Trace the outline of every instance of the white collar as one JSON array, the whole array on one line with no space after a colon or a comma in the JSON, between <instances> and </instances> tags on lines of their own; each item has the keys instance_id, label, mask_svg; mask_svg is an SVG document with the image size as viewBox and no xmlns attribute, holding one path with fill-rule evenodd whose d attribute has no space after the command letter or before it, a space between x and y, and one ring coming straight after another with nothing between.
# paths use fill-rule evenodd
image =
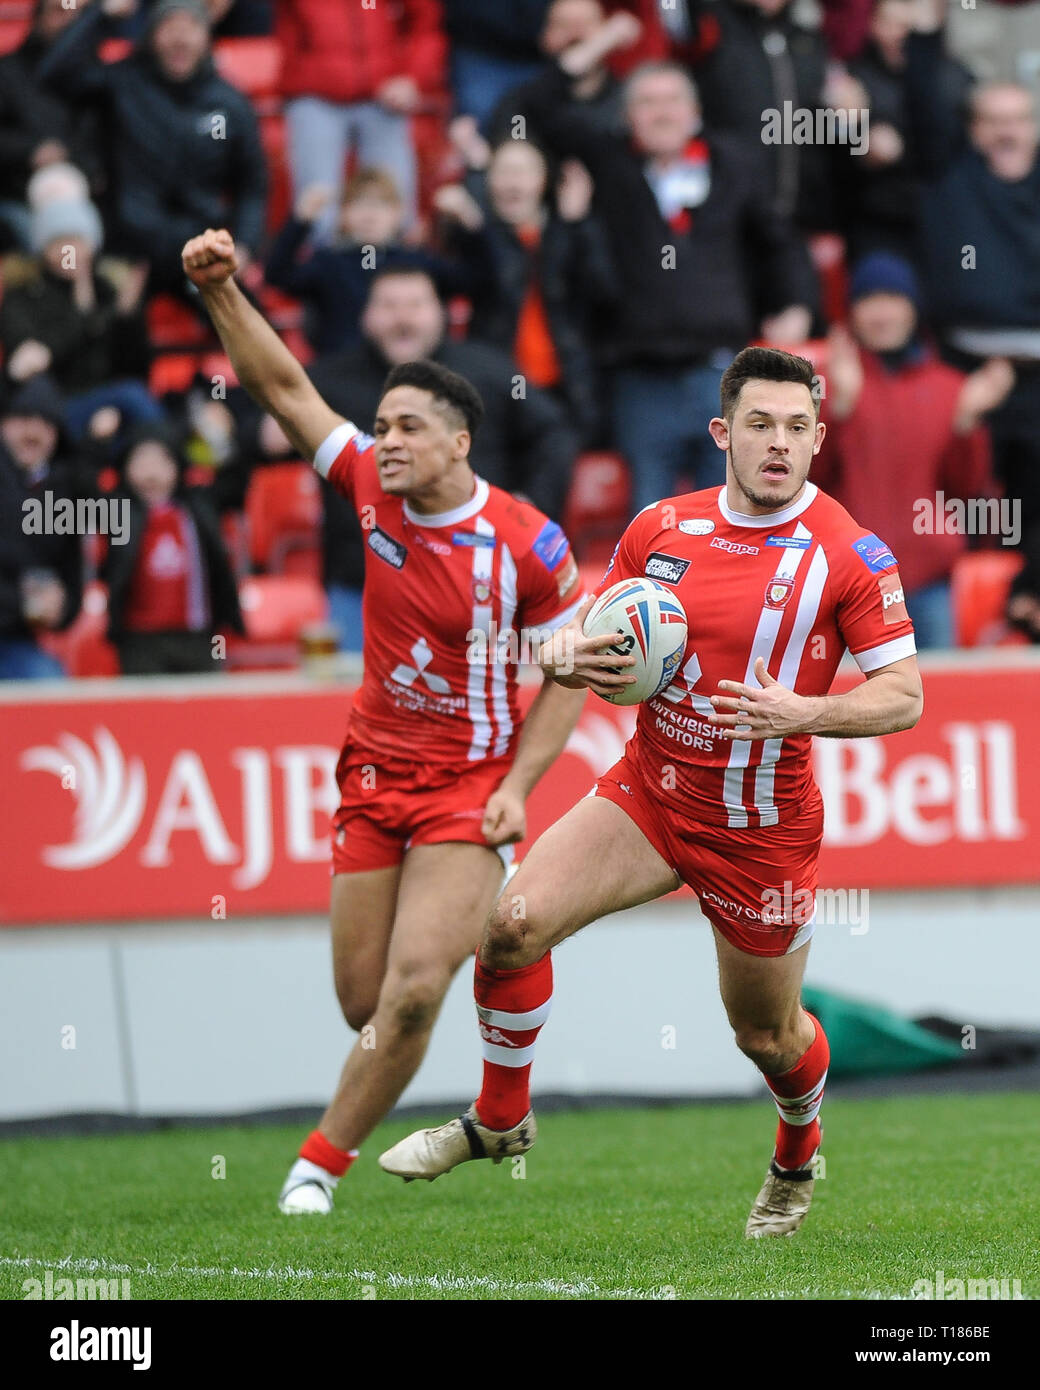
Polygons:
<instances>
[{"instance_id":1,"label":"white collar","mask_svg":"<svg viewBox=\"0 0 1040 1390\"><path fill-rule=\"evenodd\" d=\"M403 504L405 517L413 525L430 528L436 528L460 524L474 516L482 510L486 504L489 496L489 484L483 479L476 475L476 485L474 494L468 501L449 511L437 514L425 514L414 511L406 499Z\"/></svg>"},{"instance_id":2,"label":"white collar","mask_svg":"<svg viewBox=\"0 0 1040 1390\"><path fill-rule=\"evenodd\" d=\"M719 510L729 524L740 527L770 528L784 525L799 516L812 504L818 493L817 485L807 481L802 497L782 510L773 513L754 516L732 510L727 503L725 486L719 491L718 502Z\"/></svg>"}]
</instances>

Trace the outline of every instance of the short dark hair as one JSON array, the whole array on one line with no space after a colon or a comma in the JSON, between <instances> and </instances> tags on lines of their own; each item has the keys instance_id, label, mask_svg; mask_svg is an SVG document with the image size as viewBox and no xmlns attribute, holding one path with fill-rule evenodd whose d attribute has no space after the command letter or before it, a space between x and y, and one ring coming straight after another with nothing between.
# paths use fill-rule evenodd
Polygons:
<instances>
[{"instance_id":1,"label":"short dark hair","mask_svg":"<svg viewBox=\"0 0 1040 1390\"><path fill-rule=\"evenodd\" d=\"M484 415L484 405L478 391L467 379L436 362L426 359L396 365L388 375L383 385L381 396L398 386L409 386L429 392L436 403L456 413L464 422L469 434L473 437Z\"/></svg>"},{"instance_id":2,"label":"short dark hair","mask_svg":"<svg viewBox=\"0 0 1040 1390\"><path fill-rule=\"evenodd\" d=\"M819 414L819 398L815 388L817 379L814 365L807 359L778 349L762 347L747 347L739 353L723 374L720 385L721 412L726 421L731 421L743 386L750 380L762 380L778 382L796 382L806 386L812 396L815 414Z\"/></svg>"},{"instance_id":3,"label":"short dark hair","mask_svg":"<svg viewBox=\"0 0 1040 1390\"><path fill-rule=\"evenodd\" d=\"M439 300L443 303L443 298L436 280L429 270L417 264L411 265L405 263L393 264L378 267L371 273L368 282L368 293L366 302L370 301L376 285L387 280L409 278L421 278L428 283Z\"/></svg>"}]
</instances>

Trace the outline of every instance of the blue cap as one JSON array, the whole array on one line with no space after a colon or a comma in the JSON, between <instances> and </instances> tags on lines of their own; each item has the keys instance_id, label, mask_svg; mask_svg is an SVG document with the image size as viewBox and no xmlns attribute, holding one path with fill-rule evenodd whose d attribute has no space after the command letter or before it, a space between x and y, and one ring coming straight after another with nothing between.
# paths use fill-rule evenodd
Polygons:
<instances>
[{"instance_id":1,"label":"blue cap","mask_svg":"<svg viewBox=\"0 0 1040 1390\"><path fill-rule=\"evenodd\" d=\"M918 308L920 304L920 286L916 272L910 262L897 255L886 252L877 252L868 255L857 263L851 274L849 296L851 302L876 293L898 294L907 297Z\"/></svg>"}]
</instances>

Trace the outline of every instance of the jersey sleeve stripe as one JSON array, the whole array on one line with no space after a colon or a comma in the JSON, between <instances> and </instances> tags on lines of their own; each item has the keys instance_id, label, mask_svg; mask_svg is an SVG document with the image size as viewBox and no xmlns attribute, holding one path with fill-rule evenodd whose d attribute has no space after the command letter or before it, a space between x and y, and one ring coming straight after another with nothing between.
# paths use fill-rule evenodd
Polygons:
<instances>
[{"instance_id":1,"label":"jersey sleeve stripe","mask_svg":"<svg viewBox=\"0 0 1040 1390\"><path fill-rule=\"evenodd\" d=\"M315 470L324 478L328 478L332 466L344 448L359 431L353 423L344 421L333 429L316 451L313 462Z\"/></svg>"},{"instance_id":2,"label":"jersey sleeve stripe","mask_svg":"<svg viewBox=\"0 0 1040 1390\"><path fill-rule=\"evenodd\" d=\"M877 646L852 654L860 670L865 674L879 669L894 662L916 654L916 643L913 634L907 634Z\"/></svg>"}]
</instances>

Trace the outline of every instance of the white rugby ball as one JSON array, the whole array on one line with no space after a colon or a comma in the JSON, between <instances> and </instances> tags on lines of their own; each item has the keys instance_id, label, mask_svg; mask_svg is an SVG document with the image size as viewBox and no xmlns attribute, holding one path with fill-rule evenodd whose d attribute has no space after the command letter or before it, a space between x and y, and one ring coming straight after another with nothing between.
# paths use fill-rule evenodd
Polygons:
<instances>
[{"instance_id":1,"label":"white rugby ball","mask_svg":"<svg viewBox=\"0 0 1040 1390\"><path fill-rule=\"evenodd\" d=\"M583 631L587 637L620 631L622 639L605 651L635 657L635 666L615 669L636 677L635 683L619 687L616 694L601 697L616 705L634 705L650 699L671 682L681 663L688 636L686 613L674 593L654 580L640 577L621 581L613 585L600 596L584 620Z\"/></svg>"}]
</instances>

